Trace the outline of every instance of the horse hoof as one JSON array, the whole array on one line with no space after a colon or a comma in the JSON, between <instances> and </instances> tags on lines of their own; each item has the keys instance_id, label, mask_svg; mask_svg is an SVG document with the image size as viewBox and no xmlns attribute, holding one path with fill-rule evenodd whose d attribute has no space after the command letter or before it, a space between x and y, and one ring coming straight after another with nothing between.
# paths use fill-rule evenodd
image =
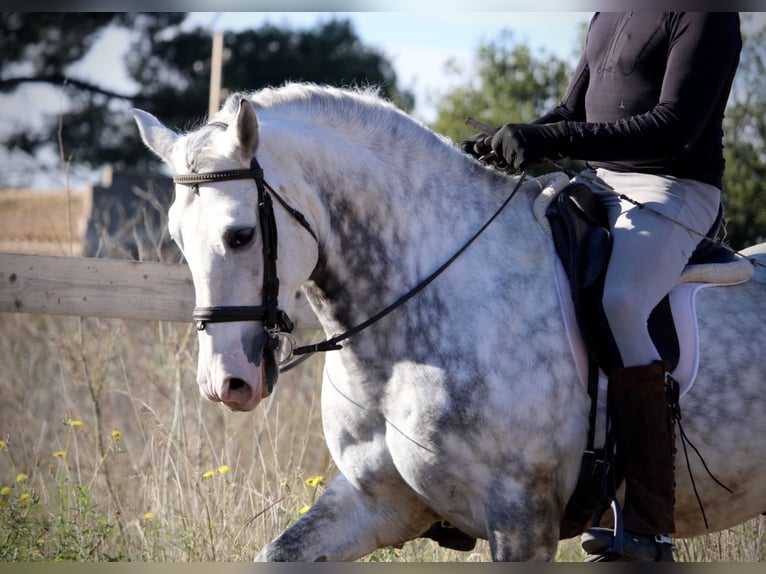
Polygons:
<instances>
[{"instance_id":1,"label":"horse hoof","mask_svg":"<svg viewBox=\"0 0 766 574\"><path fill-rule=\"evenodd\" d=\"M469 551L474 549L477 540L445 522L435 522L429 528L421 537L429 538L435 541L442 547L460 551Z\"/></svg>"}]
</instances>

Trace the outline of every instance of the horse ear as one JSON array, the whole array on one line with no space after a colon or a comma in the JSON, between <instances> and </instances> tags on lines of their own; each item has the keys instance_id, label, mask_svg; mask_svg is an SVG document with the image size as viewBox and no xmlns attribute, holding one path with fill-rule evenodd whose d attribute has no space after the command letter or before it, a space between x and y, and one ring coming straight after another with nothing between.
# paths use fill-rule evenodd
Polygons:
<instances>
[{"instance_id":1,"label":"horse ear","mask_svg":"<svg viewBox=\"0 0 766 574\"><path fill-rule=\"evenodd\" d=\"M258 145L258 123L255 112L250 101L242 97L239 101L238 109L235 121L229 125L228 130L234 137L238 148L244 160L248 163L255 154L255 151Z\"/></svg>"},{"instance_id":2,"label":"horse ear","mask_svg":"<svg viewBox=\"0 0 766 574\"><path fill-rule=\"evenodd\" d=\"M147 112L134 108L131 111L138 126L141 137L146 146L153 152L172 167L171 158L172 147L180 136L176 133L163 125L156 117Z\"/></svg>"}]
</instances>

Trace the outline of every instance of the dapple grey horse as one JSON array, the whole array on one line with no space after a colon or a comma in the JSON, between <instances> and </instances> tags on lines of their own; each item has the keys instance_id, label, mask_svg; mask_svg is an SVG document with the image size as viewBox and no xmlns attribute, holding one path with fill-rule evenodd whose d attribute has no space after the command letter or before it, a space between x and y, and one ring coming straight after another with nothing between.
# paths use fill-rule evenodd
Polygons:
<instances>
[{"instance_id":1,"label":"dapple grey horse","mask_svg":"<svg viewBox=\"0 0 766 574\"><path fill-rule=\"evenodd\" d=\"M497 219L430 285L380 321L344 340L341 349L327 353L322 392L323 432L339 473L308 513L259 552L258 560L317 561L354 560L378 548L414 540L436 521L446 521L473 537L488 539L493 560L551 560L556 554L562 513L576 483L588 425L589 398L577 372L557 293L553 243L532 212L543 182L527 178ZM278 375L275 346L289 327L283 318L296 291L303 288L328 337L346 331L375 314L418 284L464 245L519 184L519 177L501 174L463 155L450 143L369 90L345 90L306 84L291 85L231 96L208 124L183 135L169 129L148 113L133 111L144 142L179 175L168 224L191 269L200 313L198 381L202 394L235 410L252 410L270 393ZM734 491L729 494L707 476L696 458L689 459L711 531L736 525L766 510L766 352L766 282L762 266L742 285L704 288L696 295L701 359L695 385L681 400L684 431L718 479ZM684 462L677 457L676 525L678 538L703 534L705 528ZM263 219L264 201L273 202L273 222ZM749 252L764 262L766 249L763 243ZM279 286L263 279L270 264ZM199 179L211 171L225 176Z\"/></svg>"}]
</instances>

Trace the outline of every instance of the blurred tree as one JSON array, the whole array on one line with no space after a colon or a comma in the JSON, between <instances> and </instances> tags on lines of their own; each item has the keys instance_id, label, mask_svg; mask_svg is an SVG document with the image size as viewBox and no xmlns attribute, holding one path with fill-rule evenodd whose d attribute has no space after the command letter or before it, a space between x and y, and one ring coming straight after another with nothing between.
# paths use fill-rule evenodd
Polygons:
<instances>
[{"instance_id":1,"label":"blurred tree","mask_svg":"<svg viewBox=\"0 0 766 574\"><path fill-rule=\"evenodd\" d=\"M13 87L26 78L34 78L38 81L46 81L50 78L61 77L67 67L84 57L99 34L107 26L111 24L130 26L135 23L135 15L119 13L24 13L2 12L0 16L0 69L3 73L0 90L5 91ZM9 72L28 72L28 76L8 78Z\"/></svg>"},{"instance_id":2,"label":"blurred tree","mask_svg":"<svg viewBox=\"0 0 766 574\"><path fill-rule=\"evenodd\" d=\"M728 239L731 245L737 249L766 240L766 192L763 185L766 180L766 26L762 21L759 27L751 16L743 16L743 49L735 82L727 109L724 127L726 167L723 187Z\"/></svg>"},{"instance_id":3,"label":"blurred tree","mask_svg":"<svg viewBox=\"0 0 766 574\"><path fill-rule=\"evenodd\" d=\"M38 117L33 102L16 117L14 128L0 136L0 145L10 152L22 152L32 158L37 171L51 170L53 166L47 165L43 151L54 151L47 157L57 157L60 142L67 157L75 163L99 166L105 163L121 162L125 153L139 154L142 150L128 115L124 113L130 105L141 105L145 100L140 89L137 93L119 93L73 76L69 69L87 55L96 41L112 26L131 29L139 42L153 43L155 38L177 28L187 16L182 13L7 13L0 13L0 93L8 94L27 83L48 84L59 88L68 111L60 116ZM0 174L0 181L8 185L7 174ZM12 181L17 186L25 181Z\"/></svg>"},{"instance_id":4,"label":"blurred tree","mask_svg":"<svg viewBox=\"0 0 766 574\"><path fill-rule=\"evenodd\" d=\"M390 62L377 50L364 45L354 31L350 22L346 20L330 20L313 30L301 31L284 30L270 25L236 34L228 34L226 44L231 51L231 61L226 65L225 76L229 89L252 89L254 82L259 86L280 84L286 79L298 81L309 81L336 85L369 84L381 86L383 93L404 109L411 110L414 105L412 94L400 91L397 86L397 76Z\"/></svg>"},{"instance_id":5,"label":"blurred tree","mask_svg":"<svg viewBox=\"0 0 766 574\"><path fill-rule=\"evenodd\" d=\"M500 34L497 39L480 45L471 70L463 70L453 61L448 62L445 70L447 74L464 78L437 105L437 118L432 127L437 131L457 141L473 134L476 130L465 125L466 117L471 116L484 123L494 127L510 122L530 122L544 113L559 101L567 85L571 69L566 62L543 51L535 55L529 47L516 41L512 33L507 31Z\"/></svg>"},{"instance_id":6,"label":"blurred tree","mask_svg":"<svg viewBox=\"0 0 766 574\"><path fill-rule=\"evenodd\" d=\"M481 45L474 60L473 69L464 71L453 61L447 62L445 73L464 78L437 104L437 118L432 127L437 131L457 141L473 135L477 130L464 124L467 117L472 117L493 128L509 122L526 123L538 118L558 103L563 95L569 80L572 68L567 62L543 50L535 54L527 45L517 42L511 31L504 31L494 40ZM532 176L558 169L542 164L528 168L527 172ZM563 160L564 164L573 169L580 169L583 164L577 161Z\"/></svg>"},{"instance_id":7,"label":"blurred tree","mask_svg":"<svg viewBox=\"0 0 766 574\"><path fill-rule=\"evenodd\" d=\"M56 149L60 143L74 163L95 167L111 162L118 170L127 167L153 169L158 163L143 147L128 112L129 107L138 106L158 116L169 126L187 128L198 122L208 113L209 63L212 41L211 31L199 27L189 31L180 29L186 17L185 13L96 13L92 14L72 13L38 14L34 13L1 13L0 18L0 92L8 92L27 82L45 82L61 87L68 97L69 110L60 117L46 118L44 127L36 130L26 125L0 137L0 146L34 155L46 147ZM414 95L398 88L396 75L391 64L382 53L363 44L349 21L333 19L306 30L285 29L267 25L257 29L226 33L224 44L230 55L223 67L223 87L229 92L258 89L267 85L279 85L288 80L300 80L337 85L378 85L383 94L408 111L414 107ZM134 93L120 94L72 77L67 68L83 58L98 37L110 25L132 29L134 38L126 59L127 71L138 87Z\"/></svg>"}]
</instances>

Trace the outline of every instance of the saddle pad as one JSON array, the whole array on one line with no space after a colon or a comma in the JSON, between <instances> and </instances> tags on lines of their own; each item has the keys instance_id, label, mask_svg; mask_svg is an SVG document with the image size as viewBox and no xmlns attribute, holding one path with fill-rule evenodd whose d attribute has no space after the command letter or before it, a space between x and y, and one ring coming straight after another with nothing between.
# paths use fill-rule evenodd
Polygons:
<instances>
[{"instance_id":1,"label":"saddle pad","mask_svg":"<svg viewBox=\"0 0 766 574\"><path fill-rule=\"evenodd\" d=\"M670 306L679 340L680 352L678 365L673 373L674 378L679 382L681 396L685 395L690 389L696 377L699 366L699 338L695 308L696 296L700 289L716 285L711 283L684 283L675 287L670 294ZM556 257L556 267L557 289L568 339L581 383L587 388L588 359L585 344L578 326L569 288L569 281L562 264ZM599 370L599 381L598 400L600 408L605 408L606 400L607 376Z\"/></svg>"}]
</instances>

